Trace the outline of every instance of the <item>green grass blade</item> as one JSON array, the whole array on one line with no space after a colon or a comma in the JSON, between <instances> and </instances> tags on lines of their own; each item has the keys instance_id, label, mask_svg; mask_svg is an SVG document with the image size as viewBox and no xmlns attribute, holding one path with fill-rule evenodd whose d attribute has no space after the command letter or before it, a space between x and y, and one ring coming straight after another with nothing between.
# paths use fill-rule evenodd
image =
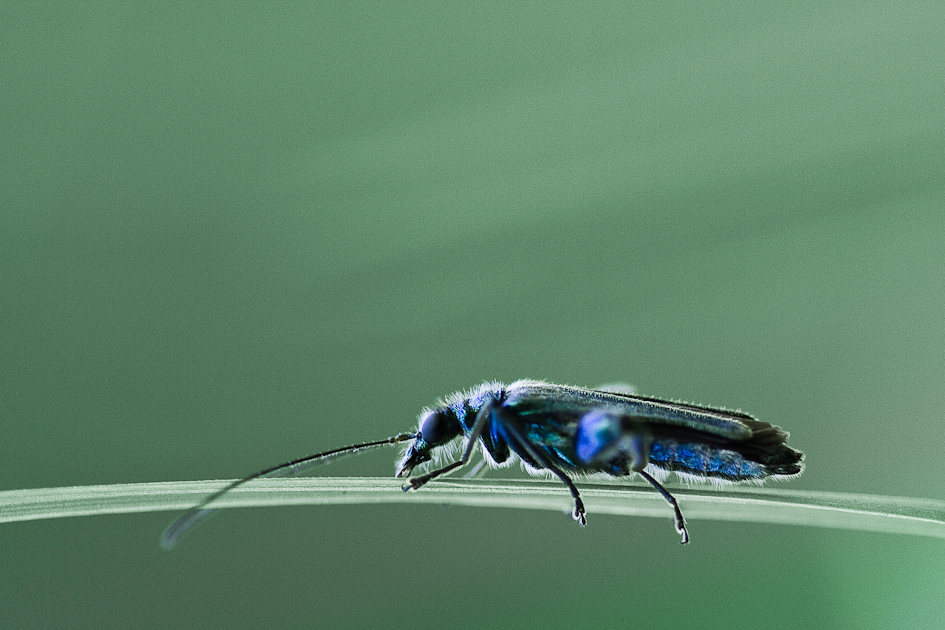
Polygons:
<instances>
[{"instance_id":1,"label":"green grass blade","mask_svg":"<svg viewBox=\"0 0 945 630\"><path fill-rule=\"evenodd\" d=\"M945 538L945 501L842 493L750 488L724 491L678 488L673 490L689 523L703 519L816 526L833 529L871 531ZM230 492L212 504L213 508L260 506L406 503L425 503L488 507L505 507L570 511L572 502L566 490L556 482L536 480L442 480L431 483L419 491L403 493L400 480L385 478L322 478L260 479ZM230 481L188 481L17 490L0 492L0 522L6 522L89 515L186 510ZM589 515L608 514L669 518L670 513L663 499L648 487L594 482L580 484Z\"/></svg>"}]
</instances>

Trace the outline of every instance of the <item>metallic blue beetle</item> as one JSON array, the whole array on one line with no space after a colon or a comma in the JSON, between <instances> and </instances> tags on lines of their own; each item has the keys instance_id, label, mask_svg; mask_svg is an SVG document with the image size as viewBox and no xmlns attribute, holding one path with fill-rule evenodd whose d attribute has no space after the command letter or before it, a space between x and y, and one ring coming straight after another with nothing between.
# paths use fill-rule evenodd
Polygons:
<instances>
[{"instance_id":1,"label":"metallic blue beetle","mask_svg":"<svg viewBox=\"0 0 945 630\"><path fill-rule=\"evenodd\" d=\"M661 483L672 472L685 481L707 481L717 483L760 482L767 478L792 478L802 473L804 454L786 445L789 434L777 426L761 422L744 413L638 396L623 385L591 390L530 380L522 380L506 385L493 381L451 396L420 414L418 431L382 440L340 448L295 460L265 470L235 482L208 497L169 526L162 538L164 548L172 548L182 534L215 511L207 506L223 494L248 481L265 476L289 476L334 458L383 445L409 443L395 475L408 478L403 490L418 489L431 480L468 463L478 443L487 464L498 468L519 461L530 474L554 474L568 488L574 501L572 516L582 525L586 524L585 508L571 476L603 473L617 477L638 474L656 489L673 508L675 526L683 544L690 542L686 524L675 498ZM452 451L448 446L462 436L465 444L459 459L412 478L414 468Z\"/></svg>"}]
</instances>

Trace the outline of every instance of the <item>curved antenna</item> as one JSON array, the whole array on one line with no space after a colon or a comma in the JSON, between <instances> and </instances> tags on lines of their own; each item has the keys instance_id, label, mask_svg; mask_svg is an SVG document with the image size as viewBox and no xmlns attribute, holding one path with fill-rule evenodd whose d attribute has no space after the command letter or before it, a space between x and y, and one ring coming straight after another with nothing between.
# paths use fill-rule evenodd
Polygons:
<instances>
[{"instance_id":1,"label":"curved antenna","mask_svg":"<svg viewBox=\"0 0 945 630\"><path fill-rule=\"evenodd\" d=\"M217 511L218 510L206 507L217 499L235 488L252 480L268 476L277 477L286 477L299 474L315 466L339 457L382 446L397 444L418 437L417 433L402 433L383 440L339 448L293 460L261 471L231 483L210 495L194 507L188 510L166 528L160 539L160 544L163 549L170 550L175 547L182 535Z\"/></svg>"}]
</instances>

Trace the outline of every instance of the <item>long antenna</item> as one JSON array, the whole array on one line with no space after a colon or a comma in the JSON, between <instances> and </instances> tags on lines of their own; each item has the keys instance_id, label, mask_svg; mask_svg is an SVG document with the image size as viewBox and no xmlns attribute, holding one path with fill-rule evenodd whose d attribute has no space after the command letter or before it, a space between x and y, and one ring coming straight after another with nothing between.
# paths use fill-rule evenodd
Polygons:
<instances>
[{"instance_id":1,"label":"long antenna","mask_svg":"<svg viewBox=\"0 0 945 630\"><path fill-rule=\"evenodd\" d=\"M261 471L229 484L222 489L210 495L194 507L187 511L167 527L160 538L160 544L163 549L170 550L174 548L182 535L217 511L218 510L206 507L220 497L241 485L258 478L270 476L277 477L286 477L299 474L310 468L337 458L380 446L397 444L417 437L417 433L402 433L384 440L339 448L293 460Z\"/></svg>"}]
</instances>

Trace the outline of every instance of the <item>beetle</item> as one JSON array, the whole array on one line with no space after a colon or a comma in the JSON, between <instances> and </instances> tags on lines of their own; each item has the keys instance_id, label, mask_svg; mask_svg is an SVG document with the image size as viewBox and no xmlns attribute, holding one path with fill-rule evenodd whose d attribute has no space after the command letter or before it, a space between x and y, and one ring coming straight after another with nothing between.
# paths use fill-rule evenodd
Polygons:
<instances>
[{"instance_id":1,"label":"beetle","mask_svg":"<svg viewBox=\"0 0 945 630\"><path fill-rule=\"evenodd\" d=\"M531 474L552 474L568 488L573 500L572 517L582 526L586 524L586 511L573 477L594 474L622 477L638 474L672 506L675 528L683 544L690 542L687 525L675 497L660 483L672 473L684 481L705 481L723 484L793 478L803 473L803 453L787 445L788 432L742 412L639 396L623 385L592 389L560 385L533 380L519 380L507 385L493 381L447 397L419 414L417 430L377 441L343 447L293 460L264 470L234 482L212 494L172 523L162 535L161 546L172 549L182 534L215 511L209 505L219 497L242 484L261 477L290 476L335 458L386 445L408 444L396 468L396 477L405 478L404 491L417 490L433 479L468 464L478 444L486 464L496 469L518 461ZM460 437L464 440L460 457L448 463L442 463ZM413 477L414 468L432 462L433 469Z\"/></svg>"}]
</instances>

